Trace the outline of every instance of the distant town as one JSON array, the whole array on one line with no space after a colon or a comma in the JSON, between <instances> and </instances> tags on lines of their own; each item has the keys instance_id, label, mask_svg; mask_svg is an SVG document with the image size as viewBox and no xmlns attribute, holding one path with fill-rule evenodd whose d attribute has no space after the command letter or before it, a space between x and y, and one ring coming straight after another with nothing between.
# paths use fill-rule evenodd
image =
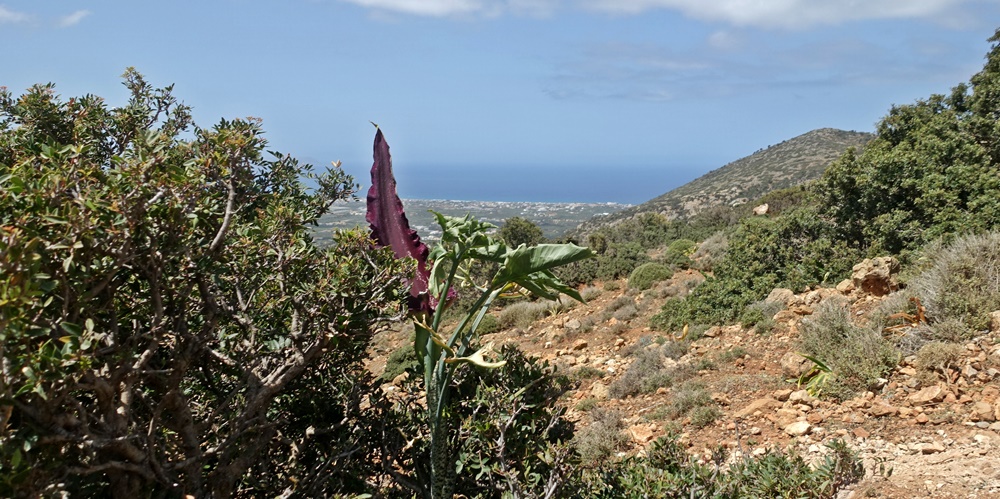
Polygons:
<instances>
[{"instance_id":1,"label":"distant town","mask_svg":"<svg viewBox=\"0 0 1000 499\"><path fill-rule=\"evenodd\" d=\"M440 229L431 210L450 216L463 216L470 214L478 219L499 226L506 220L515 216L524 218L538 225L546 237L552 239L557 238L594 216L605 215L628 208L633 205L616 203L550 203L407 199L402 201L412 228L416 230L424 241L434 241L440 238ZM336 203L328 214L321 218L317 232L320 240L330 239L333 230L368 226L365 220L366 204L363 200Z\"/></svg>"}]
</instances>

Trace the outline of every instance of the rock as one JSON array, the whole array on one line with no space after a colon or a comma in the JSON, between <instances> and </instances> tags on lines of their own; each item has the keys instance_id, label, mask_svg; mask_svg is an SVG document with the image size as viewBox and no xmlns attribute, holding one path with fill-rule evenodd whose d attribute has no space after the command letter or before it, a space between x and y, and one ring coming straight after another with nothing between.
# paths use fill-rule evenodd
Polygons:
<instances>
[{"instance_id":1,"label":"rock","mask_svg":"<svg viewBox=\"0 0 1000 499\"><path fill-rule=\"evenodd\" d=\"M931 454L943 452L945 448L943 444L939 442L932 442L930 443L921 443L916 445L917 450L918 450L923 454Z\"/></svg>"},{"instance_id":2,"label":"rock","mask_svg":"<svg viewBox=\"0 0 1000 499\"><path fill-rule=\"evenodd\" d=\"M616 338L614 346L617 347L623 347L625 344L626 343L624 339L622 338Z\"/></svg>"},{"instance_id":3,"label":"rock","mask_svg":"<svg viewBox=\"0 0 1000 499\"><path fill-rule=\"evenodd\" d=\"M776 400L768 397L755 400L743 409L734 414L734 418L743 418L752 414L760 410L775 406L779 404Z\"/></svg>"},{"instance_id":4,"label":"rock","mask_svg":"<svg viewBox=\"0 0 1000 499\"><path fill-rule=\"evenodd\" d=\"M971 379L977 376L979 372L978 370L974 368L970 365L966 365L962 370L962 375L969 379Z\"/></svg>"},{"instance_id":5,"label":"rock","mask_svg":"<svg viewBox=\"0 0 1000 499\"><path fill-rule=\"evenodd\" d=\"M772 397L777 400L783 402L788 400L793 390L789 389L780 389L776 390L772 393Z\"/></svg>"},{"instance_id":6,"label":"rock","mask_svg":"<svg viewBox=\"0 0 1000 499\"><path fill-rule=\"evenodd\" d=\"M919 413L915 418L916 423L921 424L925 424L929 422L929 418L926 414L922 413Z\"/></svg>"},{"instance_id":7,"label":"rock","mask_svg":"<svg viewBox=\"0 0 1000 499\"><path fill-rule=\"evenodd\" d=\"M721 406L727 406L731 405L731 401L729 397L725 393L717 392L713 392L711 395L711 399ZM990 407L991 413L992 411L992 407Z\"/></svg>"},{"instance_id":8,"label":"rock","mask_svg":"<svg viewBox=\"0 0 1000 499\"><path fill-rule=\"evenodd\" d=\"M876 296L883 296L899 289L899 285L897 277L900 267L898 260L893 257L878 257L873 259L866 259L853 267L852 281L856 289L860 289L866 293Z\"/></svg>"},{"instance_id":9,"label":"rock","mask_svg":"<svg viewBox=\"0 0 1000 499\"><path fill-rule=\"evenodd\" d=\"M860 427L856 427L852 432L855 437L860 438L866 438L870 437L870 432L865 429L866 428Z\"/></svg>"},{"instance_id":10,"label":"rock","mask_svg":"<svg viewBox=\"0 0 1000 499\"><path fill-rule=\"evenodd\" d=\"M790 299L794 296L794 292L790 289L784 288L774 288L765 300L767 302L775 302L785 304L787 305Z\"/></svg>"},{"instance_id":11,"label":"rock","mask_svg":"<svg viewBox=\"0 0 1000 499\"><path fill-rule=\"evenodd\" d=\"M881 401L876 401L868 411L871 416L878 417L882 417L894 415L898 412L897 408L893 406Z\"/></svg>"},{"instance_id":12,"label":"rock","mask_svg":"<svg viewBox=\"0 0 1000 499\"><path fill-rule=\"evenodd\" d=\"M582 325L580 321L576 319L571 319L566 321L563 328L573 331L577 331L581 329Z\"/></svg>"},{"instance_id":13,"label":"rock","mask_svg":"<svg viewBox=\"0 0 1000 499\"><path fill-rule=\"evenodd\" d=\"M948 393L941 385L936 385L934 386L927 387L909 396L907 399L912 405L925 405L943 401Z\"/></svg>"},{"instance_id":14,"label":"rock","mask_svg":"<svg viewBox=\"0 0 1000 499\"><path fill-rule=\"evenodd\" d=\"M759 216L765 215L769 213L769 205L766 203L760 205L753 208L753 214Z\"/></svg>"},{"instance_id":15,"label":"rock","mask_svg":"<svg viewBox=\"0 0 1000 499\"><path fill-rule=\"evenodd\" d=\"M989 319L989 328L992 333L996 333L1000 332L1000 310L992 312L988 315Z\"/></svg>"},{"instance_id":16,"label":"rock","mask_svg":"<svg viewBox=\"0 0 1000 499\"><path fill-rule=\"evenodd\" d=\"M590 392L591 397L600 400L605 400L609 398L609 391L607 386L600 382L597 381L592 384Z\"/></svg>"},{"instance_id":17,"label":"rock","mask_svg":"<svg viewBox=\"0 0 1000 499\"><path fill-rule=\"evenodd\" d=\"M793 437L798 437L803 436L807 434L812 430L812 426L809 422L805 421L799 421L790 424L784 427L785 433Z\"/></svg>"},{"instance_id":18,"label":"rock","mask_svg":"<svg viewBox=\"0 0 1000 499\"><path fill-rule=\"evenodd\" d=\"M807 390L798 390L789 394L788 400L792 402L799 403L810 404L814 399Z\"/></svg>"},{"instance_id":19,"label":"rock","mask_svg":"<svg viewBox=\"0 0 1000 499\"><path fill-rule=\"evenodd\" d=\"M820 424L824 422L827 418L825 414L821 412L809 412L806 419L809 423L816 424Z\"/></svg>"},{"instance_id":20,"label":"rock","mask_svg":"<svg viewBox=\"0 0 1000 499\"><path fill-rule=\"evenodd\" d=\"M839 283L836 287L837 291L843 294L848 294L855 290L855 287L853 281L849 279L845 279Z\"/></svg>"},{"instance_id":21,"label":"rock","mask_svg":"<svg viewBox=\"0 0 1000 499\"><path fill-rule=\"evenodd\" d=\"M644 444L653 440L654 438L653 432L647 424L632 426L628 430L631 436L637 443Z\"/></svg>"},{"instance_id":22,"label":"rock","mask_svg":"<svg viewBox=\"0 0 1000 499\"><path fill-rule=\"evenodd\" d=\"M815 365L809 360L794 352L787 352L780 360L780 365L784 374L788 376L798 377L807 372Z\"/></svg>"},{"instance_id":23,"label":"rock","mask_svg":"<svg viewBox=\"0 0 1000 499\"><path fill-rule=\"evenodd\" d=\"M971 414L973 421L979 421L992 422L996 420L993 406L987 402L983 401L979 401L973 404Z\"/></svg>"},{"instance_id":24,"label":"rock","mask_svg":"<svg viewBox=\"0 0 1000 499\"><path fill-rule=\"evenodd\" d=\"M409 372L404 372L394 377L392 381L392 385L399 387L403 386L404 382L409 379Z\"/></svg>"},{"instance_id":25,"label":"rock","mask_svg":"<svg viewBox=\"0 0 1000 499\"><path fill-rule=\"evenodd\" d=\"M703 336L711 338L717 337L721 334L722 330L719 326L713 326L706 330L703 334Z\"/></svg>"},{"instance_id":26,"label":"rock","mask_svg":"<svg viewBox=\"0 0 1000 499\"><path fill-rule=\"evenodd\" d=\"M572 348L574 350L580 350L584 349L588 347L588 342L584 339L579 339L574 342Z\"/></svg>"}]
</instances>

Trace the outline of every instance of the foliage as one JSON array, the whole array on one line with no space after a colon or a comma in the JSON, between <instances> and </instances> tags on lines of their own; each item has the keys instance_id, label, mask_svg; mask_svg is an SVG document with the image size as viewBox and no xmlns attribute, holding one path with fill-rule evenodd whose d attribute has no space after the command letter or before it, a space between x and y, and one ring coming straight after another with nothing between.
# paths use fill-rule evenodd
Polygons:
<instances>
[{"instance_id":1,"label":"foliage","mask_svg":"<svg viewBox=\"0 0 1000 499\"><path fill-rule=\"evenodd\" d=\"M655 284L669 278L673 275L673 269L666 265L654 262L648 262L634 269L629 276L628 283L628 287L640 290L646 290L650 288Z\"/></svg>"},{"instance_id":2,"label":"foliage","mask_svg":"<svg viewBox=\"0 0 1000 499\"><path fill-rule=\"evenodd\" d=\"M684 269L688 268L692 263L691 258L697 248L697 243L688 239L677 239L668 245L661 259L664 263Z\"/></svg>"},{"instance_id":3,"label":"foliage","mask_svg":"<svg viewBox=\"0 0 1000 499\"><path fill-rule=\"evenodd\" d=\"M1000 82L1000 33L1000 29L990 40L994 43L983 69L972 77L970 84L958 84L949 95L935 95L908 105L894 106L877 125L877 136L862 153L848 152L828 169L818 187L824 205L837 222L844 238L851 244L868 249L870 253L899 253L917 248L934 239L995 228L1000 222L1000 178L995 174L1000 158L1000 130L997 113Z\"/></svg>"},{"instance_id":4,"label":"foliage","mask_svg":"<svg viewBox=\"0 0 1000 499\"><path fill-rule=\"evenodd\" d=\"M549 308L547 304L539 301L523 301L513 303L505 307L499 312L498 323L501 328L519 327L523 328L527 327L545 315Z\"/></svg>"},{"instance_id":5,"label":"foliage","mask_svg":"<svg viewBox=\"0 0 1000 499\"><path fill-rule=\"evenodd\" d=\"M865 476L861 459L841 441L837 440L827 443L830 453L812 467L799 455L771 451L761 456L737 461L724 471L717 466L726 457L722 452L712 456L713 463L708 465L699 464L687 455L675 433L656 440L644 456L629 457L619 462L606 463L585 472L577 483L576 497L639 499L651 497L685 499L689 497L712 497L726 499L750 497L783 497L820 498L833 497L836 493Z\"/></svg>"},{"instance_id":6,"label":"foliage","mask_svg":"<svg viewBox=\"0 0 1000 499\"><path fill-rule=\"evenodd\" d=\"M473 350L481 322L496 298L517 291L555 301L562 293L582 302L579 293L556 277L552 269L591 257L590 250L571 244L544 244L512 247L488 234L494 227L468 216L461 218L435 213L442 232L441 240L426 256L419 252L404 253L417 258L419 269L430 265L426 301L421 294L416 307L411 304L416 334L415 350L421 365L426 396L426 418L429 459L422 461L427 467L418 471L418 480L400 480L401 484L426 497L453 497L456 485L463 479L460 455L452 443L459 429L451 416L457 404L463 403L463 394L455 389L454 380L460 366L467 365L489 369L501 368L505 362L490 362L485 359L492 345ZM375 136L375 162L372 169L373 185L389 186L380 193L379 198L397 198L388 147L380 130ZM443 317L454 288L458 286L469 287L479 291L479 297L467 313L450 332L444 330ZM420 239L410 231L400 204L397 213L386 222L372 225L373 234L380 241L401 239L410 244ZM384 210L381 202L369 195L369 220ZM474 267L488 267L491 274L484 281Z\"/></svg>"},{"instance_id":7,"label":"foliage","mask_svg":"<svg viewBox=\"0 0 1000 499\"><path fill-rule=\"evenodd\" d=\"M988 329L989 313L1000 309L1000 232L991 232L986 234L960 237L932 256L929 268L911 280L910 286L912 294L919 296L926 309L934 334L931 339L950 341L960 341L968 338L977 331ZM941 326L951 321L967 325L957 336L947 335Z\"/></svg>"},{"instance_id":8,"label":"foliage","mask_svg":"<svg viewBox=\"0 0 1000 499\"><path fill-rule=\"evenodd\" d=\"M404 344L390 353L386 360L386 364L383 373L379 378L384 382L391 382L398 376L406 372L412 371L415 372L419 364L418 360L412 346Z\"/></svg>"},{"instance_id":9,"label":"foliage","mask_svg":"<svg viewBox=\"0 0 1000 499\"><path fill-rule=\"evenodd\" d=\"M541 228L537 225L529 220L516 216L506 220L497 232L497 236L509 246L515 248L523 244L527 246L533 246L542 243L545 239Z\"/></svg>"},{"instance_id":10,"label":"foliage","mask_svg":"<svg viewBox=\"0 0 1000 499\"><path fill-rule=\"evenodd\" d=\"M349 197L355 185L339 168L318 176L282 154L265 160L261 127L255 120L221 121L209 130L193 126L189 111L167 89L155 89L130 69L123 76L131 97L125 107L109 108L94 95L62 102L51 85L35 86L19 99L0 91L0 350L2 357L0 427L0 496L58 495L69 490L88 496L181 496L278 495L281 490L303 488L325 495L355 489L370 464L363 449L369 434L359 421L361 394L373 385L361 364L374 327L398 313L406 292L397 276L407 269L387 252L375 249L366 234L339 233L332 247L319 248L310 231L332 202ZM301 177L311 176L319 188L306 190Z\"/></svg>"},{"instance_id":11,"label":"foliage","mask_svg":"<svg viewBox=\"0 0 1000 499\"><path fill-rule=\"evenodd\" d=\"M624 434L625 426L620 412L601 408L596 408L588 412L589 424L576 434L574 444L581 457L582 463L595 464L607 459L623 448L628 442L628 437Z\"/></svg>"},{"instance_id":12,"label":"foliage","mask_svg":"<svg viewBox=\"0 0 1000 499\"><path fill-rule=\"evenodd\" d=\"M882 336L880 332L869 327L862 327L852 323L849 311L845 304L833 299L822 303L811 319L802 321L802 346L806 354L817 360L832 373L832 379L826 382L828 393L837 398L847 398L854 393L871 389L875 384L876 380L886 374L898 364L899 354Z\"/></svg>"}]
</instances>

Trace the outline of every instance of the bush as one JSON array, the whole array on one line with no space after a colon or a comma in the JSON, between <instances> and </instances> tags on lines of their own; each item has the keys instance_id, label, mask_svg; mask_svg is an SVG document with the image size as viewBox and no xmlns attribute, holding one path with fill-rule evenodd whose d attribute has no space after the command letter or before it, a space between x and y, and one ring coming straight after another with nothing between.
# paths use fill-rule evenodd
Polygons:
<instances>
[{"instance_id":1,"label":"bush","mask_svg":"<svg viewBox=\"0 0 1000 499\"><path fill-rule=\"evenodd\" d=\"M606 460L624 447L628 442L628 437L624 434L625 426L620 412L599 408L594 408L589 413L590 423L576 434L574 441L575 447L581 458L583 464L595 464Z\"/></svg>"},{"instance_id":2,"label":"bush","mask_svg":"<svg viewBox=\"0 0 1000 499\"><path fill-rule=\"evenodd\" d=\"M384 382L392 382L396 377L405 372L414 370L418 365L418 359L412 344L412 338L410 342L405 343L390 353L387 358L385 368L380 378Z\"/></svg>"},{"instance_id":3,"label":"bush","mask_svg":"<svg viewBox=\"0 0 1000 499\"><path fill-rule=\"evenodd\" d=\"M725 231L718 231L700 243L695 251L691 256L693 262L691 267L707 272L713 271L715 264L724 258L728 249L728 237Z\"/></svg>"},{"instance_id":4,"label":"bush","mask_svg":"<svg viewBox=\"0 0 1000 499\"><path fill-rule=\"evenodd\" d=\"M377 442L361 404L366 395L378 390L362 364L375 328L398 315L407 295L401 279L409 270L387 250L377 250L366 231L337 232L331 246L317 245L313 229L334 201L350 198L355 182L337 167L320 175L284 154L266 155L259 120L223 120L209 129L194 126L189 110L166 89L155 89L131 68L123 76L130 96L124 108L107 108L103 99L92 95L62 102L51 85L35 86L17 100L0 88L0 365L4 366L0 388L0 496L59 496L71 492L90 497L233 496L277 496L290 487L314 496L367 492L365 479L377 466L368 450Z\"/></svg>"},{"instance_id":5,"label":"bush","mask_svg":"<svg viewBox=\"0 0 1000 499\"><path fill-rule=\"evenodd\" d=\"M499 325L505 329L512 327L517 327L526 328L536 321L544 317L551 307L549 303L537 301L523 301L511 304L500 311L498 319Z\"/></svg>"},{"instance_id":6,"label":"bush","mask_svg":"<svg viewBox=\"0 0 1000 499\"><path fill-rule=\"evenodd\" d=\"M910 282L910 292L920 297L931 321L939 324L951 321L963 323L968 326L964 330L951 326L952 331L957 330L958 336L938 334L932 339L955 341L967 339L977 332L988 329L989 313L1000 309L1000 231L985 234L960 237L931 258L931 267Z\"/></svg>"},{"instance_id":7,"label":"bush","mask_svg":"<svg viewBox=\"0 0 1000 499\"><path fill-rule=\"evenodd\" d=\"M686 270L692 263L691 257L694 253L697 247L696 243L688 239L679 239L672 242L666 249L661 259L665 264L678 267Z\"/></svg>"},{"instance_id":8,"label":"bush","mask_svg":"<svg viewBox=\"0 0 1000 499\"><path fill-rule=\"evenodd\" d=\"M532 222L524 218L515 216L506 220L498 231L498 237L504 241L510 248L515 248L523 244L530 247L543 242L545 238L542 229Z\"/></svg>"},{"instance_id":9,"label":"bush","mask_svg":"<svg viewBox=\"0 0 1000 499\"><path fill-rule=\"evenodd\" d=\"M602 294L603 290L597 287L593 286L589 286L582 289L580 293L582 298L586 301L590 301L596 298Z\"/></svg>"},{"instance_id":10,"label":"bush","mask_svg":"<svg viewBox=\"0 0 1000 499\"><path fill-rule=\"evenodd\" d=\"M631 272L628 281L628 287L640 290L647 290L657 283L670 278L673 274L672 268L663 264L654 262L650 262L641 265Z\"/></svg>"},{"instance_id":11,"label":"bush","mask_svg":"<svg viewBox=\"0 0 1000 499\"><path fill-rule=\"evenodd\" d=\"M899 354L882 336L878 330L857 326L851 322L850 314L845 304L836 300L828 300L822 304L811 319L802 321L802 347L805 352L821 361L832 370L833 377L827 388L829 393L838 398L846 398L855 393L873 388L877 379L885 375L898 364Z\"/></svg>"},{"instance_id":12,"label":"bush","mask_svg":"<svg viewBox=\"0 0 1000 499\"><path fill-rule=\"evenodd\" d=\"M500 330L500 321L494 314L485 314L482 319L477 330L479 335L486 335L495 333Z\"/></svg>"}]
</instances>

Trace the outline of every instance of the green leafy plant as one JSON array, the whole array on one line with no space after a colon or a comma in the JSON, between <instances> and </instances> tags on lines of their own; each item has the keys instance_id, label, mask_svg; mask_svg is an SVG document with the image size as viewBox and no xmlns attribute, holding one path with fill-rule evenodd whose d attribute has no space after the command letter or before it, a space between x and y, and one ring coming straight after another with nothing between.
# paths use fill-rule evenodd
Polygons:
<instances>
[{"instance_id":1,"label":"green leafy plant","mask_svg":"<svg viewBox=\"0 0 1000 499\"><path fill-rule=\"evenodd\" d=\"M467 216L463 218L435 214L442 231L441 242L428 252L422 250L419 236L410 229L396 191L388 145L379 129L374 140L375 160L372 170L372 188L368 195L369 216L374 237L382 244L392 246L398 255L416 258L418 270L413 279L411 309L414 314L415 350L421 365L427 399L427 420L430 444L430 466L428 481L417 492L432 498L453 497L457 457L448 442L455 429L447 415L454 403L452 382L458 368L465 365L491 369L502 367L505 363L488 361L485 356L490 352L492 344L474 350L479 326L493 302L504 293L521 292L554 301L563 293L582 302L578 292L553 275L554 268L592 257L590 250L571 244L544 244L512 248L488 234L495 227ZM459 285L474 288L480 295L466 315L449 331L444 331L443 318L452 288ZM486 281L476 281L470 267L476 264L488 265L496 271Z\"/></svg>"}]
</instances>

